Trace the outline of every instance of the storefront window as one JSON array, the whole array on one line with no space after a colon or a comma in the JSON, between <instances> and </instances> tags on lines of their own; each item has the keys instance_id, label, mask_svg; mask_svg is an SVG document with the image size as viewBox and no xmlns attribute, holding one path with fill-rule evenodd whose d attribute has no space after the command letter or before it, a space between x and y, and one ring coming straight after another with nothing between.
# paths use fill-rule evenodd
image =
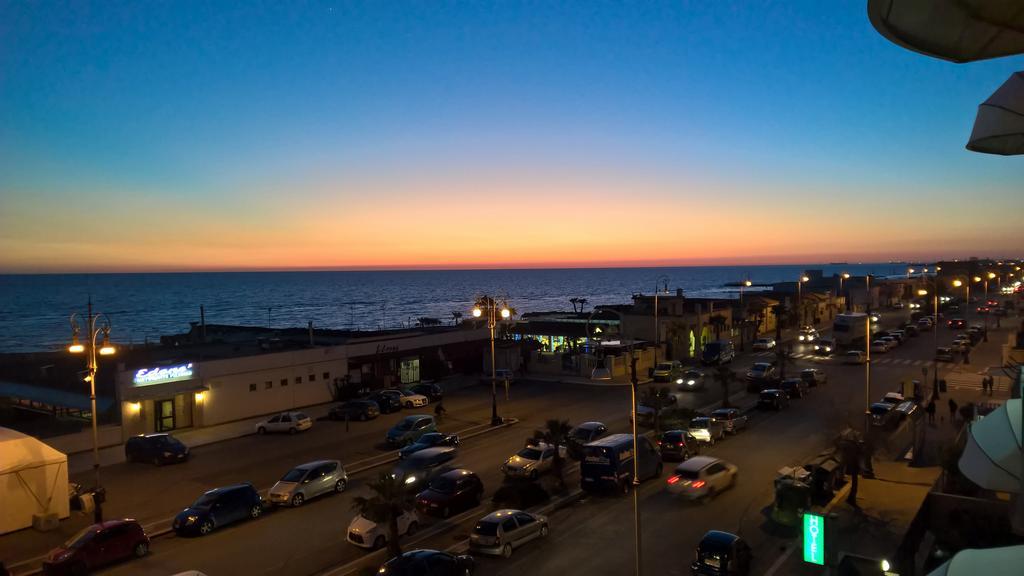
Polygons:
<instances>
[{"instance_id":1,"label":"storefront window","mask_svg":"<svg viewBox=\"0 0 1024 576\"><path fill-rule=\"evenodd\" d=\"M414 358L402 360L400 366L400 376L402 384L408 384L418 382L420 381L420 362L418 357Z\"/></svg>"}]
</instances>

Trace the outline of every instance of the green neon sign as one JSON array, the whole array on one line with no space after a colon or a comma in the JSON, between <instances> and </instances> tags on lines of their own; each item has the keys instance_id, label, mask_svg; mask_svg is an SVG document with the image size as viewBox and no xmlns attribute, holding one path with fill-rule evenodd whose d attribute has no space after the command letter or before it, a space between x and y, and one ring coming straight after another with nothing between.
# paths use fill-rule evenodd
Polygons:
<instances>
[{"instance_id":1,"label":"green neon sign","mask_svg":"<svg viewBox=\"0 0 1024 576\"><path fill-rule=\"evenodd\" d=\"M817 515L805 513L803 517L803 561L818 565L824 565L825 538L824 529L824 517Z\"/></svg>"}]
</instances>

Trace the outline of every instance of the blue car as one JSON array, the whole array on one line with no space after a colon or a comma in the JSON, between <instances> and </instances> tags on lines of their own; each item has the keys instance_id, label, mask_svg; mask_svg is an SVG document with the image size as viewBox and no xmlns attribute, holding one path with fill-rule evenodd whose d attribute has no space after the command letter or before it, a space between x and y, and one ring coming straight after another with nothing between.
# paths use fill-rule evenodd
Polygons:
<instances>
[{"instance_id":1,"label":"blue car","mask_svg":"<svg viewBox=\"0 0 1024 576\"><path fill-rule=\"evenodd\" d=\"M434 417L429 415L409 415L387 431L385 441L390 446L404 446L416 442L424 434L436 431L436 423Z\"/></svg>"},{"instance_id":2,"label":"blue car","mask_svg":"<svg viewBox=\"0 0 1024 576\"><path fill-rule=\"evenodd\" d=\"M457 434L449 434L437 432L425 433L415 442L400 449L399 453L399 457L403 459L414 453L427 448L438 446L442 446L457 447L459 443L459 438Z\"/></svg>"},{"instance_id":3,"label":"blue car","mask_svg":"<svg viewBox=\"0 0 1024 576\"><path fill-rule=\"evenodd\" d=\"M250 483L212 489L205 493L190 506L177 515L171 526L178 535L205 535L220 527L249 518L256 519L263 513L263 503L261 497Z\"/></svg>"}]
</instances>

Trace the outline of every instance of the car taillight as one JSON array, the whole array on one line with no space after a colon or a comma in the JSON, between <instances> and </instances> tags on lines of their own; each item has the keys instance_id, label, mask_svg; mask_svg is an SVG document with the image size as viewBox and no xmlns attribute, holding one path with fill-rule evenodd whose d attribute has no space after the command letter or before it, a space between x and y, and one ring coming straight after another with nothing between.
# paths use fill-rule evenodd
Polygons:
<instances>
[{"instance_id":1,"label":"car taillight","mask_svg":"<svg viewBox=\"0 0 1024 576\"><path fill-rule=\"evenodd\" d=\"M676 483L679 482L681 478L677 475L672 475L674 476L669 477L667 481L667 483L671 485Z\"/></svg>"},{"instance_id":2,"label":"car taillight","mask_svg":"<svg viewBox=\"0 0 1024 576\"><path fill-rule=\"evenodd\" d=\"M698 488L698 489L704 486L705 485L705 481L701 480L699 480L692 483L692 487L694 488Z\"/></svg>"},{"instance_id":3,"label":"car taillight","mask_svg":"<svg viewBox=\"0 0 1024 576\"><path fill-rule=\"evenodd\" d=\"M658 440L657 443L658 446L661 446L662 445L662 441Z\"/></svg>"}]
</instances>

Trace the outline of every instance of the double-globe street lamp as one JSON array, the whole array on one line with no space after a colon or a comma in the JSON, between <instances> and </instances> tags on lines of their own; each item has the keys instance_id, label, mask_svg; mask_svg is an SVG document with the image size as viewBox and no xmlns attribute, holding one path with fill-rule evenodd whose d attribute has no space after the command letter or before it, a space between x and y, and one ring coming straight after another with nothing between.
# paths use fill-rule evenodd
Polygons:
<instances>
[{"instance_id":1,"label":"double-globe street lamp","mask_svg":"<svg viewBox=\"0 0 1024 576\"><path fill-rule=\"evenodd\" d=\"M492 411L491 426L499 426L502 422L497 411L495 343L495 329L499 317L503 320L509 319L511 315L506 303L498 303L492 298L485 296L478 300L477 305L473 308L472 313L475 318L486 316L490 337L491 374L492 394Z\"/></svg>"},{"instance_id":2,"label":"double-globe street lamp","mask_svg":"<svg viewBox=\"0 0 1024 576\"><path fill-rule=\"evenodd\" d=\"M839 294L844 297L845 308L848 313L850 310L850 301L848 297L846 297L843 289L844 287L844 281L849 279L851 276L848 272L844 272L839 275L840 288L839 286Z\"/></svg>"},{"instance_id":3,"label":"double-globe street lamp","mask_svg":"<svg viewBox=\"0 0 1024 576\"><path fill-rule=\"evenodd\" d=\"M93 313L90 299L87 316L83 318L77 313L72 313L69 319L72 330L72 342L67 349L70 353L77 354L85 353L87 368L85 380L90 386L91 417L93 449L94 493L98 495L94 510L95 522L102 522L102 492L100 488L100 464L98 450L98 424L96 398L96 377L98 370L97 353L102 356L109 356L116 353L115 347L111 345L109 338L111 327L110 319L104 313ZM83 340L79 321L85 324L86 332ZM102 333L102 342L97 348L97 339Z\"/></svg>"},{"instance_id":4,"label":"double-globe street lamp","mask_svg":"<svg viewBox=\"0 0 1024 576\"><path fill-rule=\"evenodd\" d=\"M798 280L797 285L798 292L797 297L798 319L798 330L803 328L804 324L804 320L802 300L802 284L811 280L805 275L801 275Z\"/></svg>"}]
</instances>

